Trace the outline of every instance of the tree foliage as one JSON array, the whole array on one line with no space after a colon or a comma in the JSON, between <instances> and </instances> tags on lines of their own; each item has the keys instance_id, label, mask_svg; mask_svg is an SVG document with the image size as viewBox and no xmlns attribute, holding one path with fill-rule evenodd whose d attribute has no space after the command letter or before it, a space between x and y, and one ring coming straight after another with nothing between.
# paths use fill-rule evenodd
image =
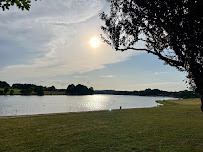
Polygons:
<instances>
[{"instance_id":1,"label":"tree foliage","mask_svg":"<svg viewBox=\"0 0 203 152\"><path fill-rule=\"evenodd\" d=\"M101 15L101 19L105 22L105 26L101 26L106 36L103 40L117 50L124 51L131 49L136 50L145 51L157 56L167 64L176 67L178 70L187 72L189 80L190 87L202 96L202 104L203 102L203 10L202 12L203 4L203 0L111 0L110 15L103 13ZM136 45L139 41L145 44L145 48L137 48Z\"/></svg>"},{"instance_id":2,"label":"tree foliage","mask_svg":"<svg viewBox=\"0 0 203 152\"><path fill-rule=\"evenodd\" d=\"M13 6L16 5L19 9L24 10L29 10L31 6L31 0L0 0L0 9L1 7L4 12L7 8L8 11L12 5Z\"/></svg>"},{"instance_id":3,"label":"tree foliage","mask_svg":"<svg viewBox=\"0 0 203 152\"><path fill-rule=\"evenodd\" d=\"M32 91L33 91L32 88L28 88L26 89L22 89L21 92L22 95L31 95Z\"/></svg>"},{"instance_id":4,"label":"tree foliage","mask_svg":"<svg viewBox=\"0 0 203 152\"><path fill-rule=\"evenodd\" d=\"M105 94L122 95L128 95L145 96L163 96L167 97L182 98L200 98L198 97L200 96L192 91L185 90L183 91L175 92L169 91L165 91L157 89L149 89L151 88L139 91L123 91L107 90L100 90L94 91L94 94Z\"/></svg>"},{"instance_id":5,"label":"tree foliage","mask_svg":"<svg viewBox=\"0 0 203 152\"><path fill-rule=\"evenodd\" d=\"M0 90L0 95L4 95L4 91Z\"/></svg>"},{"instance_id":6,"label":"tree foliage","mask_svg":"<svg viewBox=\"0 0 203 152\"><path fill-rule=\"evenodd\" d=\"M34 90L35 93L36 91L37 95L42 96L44 95L44 90L42 86L37 86Z\"/></svg>"},{"instance_id":7,"label":"tree foliage","mask_svg":"<svg viewBox=\"0 0 203 152\"><path fill-rule=\"evenodd\" d=\"M11 90L10 93L10 95L14 95L14 90Z\"/></svg>"},{"instance_id":8,"label":"tree foliage","mask_svg":"<svg viewBox=\"0 0 203 152\"><path fill-rule=\"evenodd\" d=\"M9 88L5 88L4 91L5 96L9 91Z\"/></svg>"},{"instance_id":9,"label":"tree foliage","mask_svg":"<svg viewBox=\"0 0 203 152\"><path fill-rule=\"evenodd\" d=\"M92 95L94 91L92 87L88 89L86 86L79 84L76 86L73 84L72 84L68 86L66 92L67 94L72 95Z\"/></svg>"},{"instance_id":10,"label":"tree foliage","mask_svg":"<svg viewBox=\"0 0 203 152\"><path fill-rule=\"evenodd\" d=\"M7 82L3 81L0 81L0 88L7 88L5 87L10 88L10 86Z\"/></svg>"}]
</instances>

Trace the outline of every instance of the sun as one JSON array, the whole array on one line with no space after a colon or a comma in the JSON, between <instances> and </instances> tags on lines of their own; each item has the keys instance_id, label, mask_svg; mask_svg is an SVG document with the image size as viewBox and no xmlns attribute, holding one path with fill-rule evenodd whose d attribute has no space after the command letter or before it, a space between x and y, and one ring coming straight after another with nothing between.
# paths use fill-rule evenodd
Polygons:
<instances>
[{"instance_id":1,"label":"sun","mask_svg":"<svg viewBox=\"0 0 203 152\"><path fill-rule=\"evenodd\" d=\"M94 48L95 48L99 47L100 43L100 40L97 38L95 37L90 40L90 45Z\"/></svg>"}]
</instances>

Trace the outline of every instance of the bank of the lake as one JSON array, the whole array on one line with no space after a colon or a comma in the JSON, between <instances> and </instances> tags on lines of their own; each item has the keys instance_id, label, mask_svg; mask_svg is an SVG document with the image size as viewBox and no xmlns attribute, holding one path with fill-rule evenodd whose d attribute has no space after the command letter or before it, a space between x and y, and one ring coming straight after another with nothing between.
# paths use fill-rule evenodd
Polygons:
<instances>
[{"instance_id":1,"label":"bank of the lake","mask_svg":"<svg viewBox=\"0 0 203 152\"><path fill-rule=\"evenodd\" d=\"M129 151L144 152L142 151L172 152L176 151L181 152L201 152L203 148L203 114L200 110L200 99L190 99L192 100L166 101L161 103L167 103L167 106L148 108L122 110L104 111L94 112L78 113L60 114L24 117L6 118L0 119L0 151L78 151L113 151Z\"/></svg>"}]
</instances>

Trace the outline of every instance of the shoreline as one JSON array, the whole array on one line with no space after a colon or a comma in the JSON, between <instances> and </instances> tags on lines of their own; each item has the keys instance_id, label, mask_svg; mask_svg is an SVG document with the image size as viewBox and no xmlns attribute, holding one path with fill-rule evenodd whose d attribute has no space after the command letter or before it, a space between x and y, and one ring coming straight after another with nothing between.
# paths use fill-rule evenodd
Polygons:
<instances>
[{"instance_id":1,"label":"shoreline","mask_svg":"<svg viewBox=\"0 0 203 152\"><path fill-rule=\"evenodd\" d=\"M88 111L72 112L68 112L54 113L50 113L38 114L22 115L6 116L0 116L0 119L4 119L15 118L22 118L33 117L48 116L60 115L73 114L85 113L98 112L108 112L126 110L144 109L155 108L164 106L164 104L158 103L161 104L162 105L159 105L151 107L135 108L118 109L100 110L92 111ZM155 101L157 103L159 102L157 101L159 100ZM169 100L164 100L167 101Z\"/></svg>"}]
</instances>

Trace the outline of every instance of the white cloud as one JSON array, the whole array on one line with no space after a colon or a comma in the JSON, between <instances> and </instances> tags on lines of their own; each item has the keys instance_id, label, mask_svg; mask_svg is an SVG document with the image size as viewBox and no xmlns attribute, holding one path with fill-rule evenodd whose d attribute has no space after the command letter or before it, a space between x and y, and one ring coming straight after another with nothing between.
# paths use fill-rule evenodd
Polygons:
<instances>
[{"instance_id":1,"label":"white cloud","mask_svg":"<svg viewBox=\"0 0 203 152\"><path fill-rule=\"evenodd\" d=\"M100 28L101 22L98 15L106 5L106 1L96 0L62 0L58 1L52 0L45 0L41 1L33 2L30 12L22 12L16 9L12 11L4 12L0 18L4 21L0 23L0 31L2 35L6 35L6 39L10 42L13 41L15 46L21 46L18 50L13 50L13 53L17 53L20 49L29 54L29 58L21 56L21 64L14 64L12 65L8 64L2 68L0 70L1 79L8 80L13 80L29 78L43 78L54 77L60 75L69 75L75 73L82 73L98 69L104 68L106 64L111 64L127 60L130 56L138 54L137 52L129 51L124 53L115 51L105 44L103 44L97 49L91 48L88 43L89 39L93 36L97 36L101 33Z\"/></svg>"},{"instance_id":2,"label":"white cloud","mask_svg":"<svg viewBox=\"0 0 203 152\"><path fill-rule=\"evenodd\" d=\"M101 76L99 77L108 78L114 78L116 76L114 75L103 75L105 76Z\"/></svg>"},{"instance_id":3,"label":"white cloud","mask_svg":"<svg viewBox=\"0 0 203 152\"><path fill-rule=\"evenodd\" d=\"M165 74L170 73L168 72L155 72L154 74L156 75Z\"/></svg>"},{"instance_id":4,"label":"white cloud","mask_svg":"<svg viewBox=\"0 0 203 152\"><path fill-rule=\"evenodd\" d=\"M89 77L87 76L74 76L74 78L80 79L84 79Z\"/></svg>"}]
</instances>

